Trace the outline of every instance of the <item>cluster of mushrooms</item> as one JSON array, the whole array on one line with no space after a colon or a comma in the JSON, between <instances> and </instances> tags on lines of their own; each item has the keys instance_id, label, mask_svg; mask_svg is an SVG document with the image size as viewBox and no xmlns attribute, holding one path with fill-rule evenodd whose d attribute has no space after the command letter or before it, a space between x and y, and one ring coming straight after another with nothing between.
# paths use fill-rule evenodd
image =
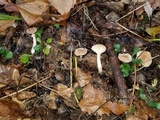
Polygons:
<instances>
[{"instance_id":1,"label":"cluster of mushrooms","mask_svg":"<svg viewBox=\"0 0 160 120\"><path fill-rule=\"evenodd\" d=\"M106 51L106 47L102 44L95 44L97 45L93 45L91 48L93 52L94 51L97 55L97 64L98 72L101 73L102 73L102 66L100 57L102 56L100 55ZM137 57L135 58L138 58L142 60L142 64L141 62L142 67L147 67L151 65L152 61L152 57L150 52L146 51L140 51L137 53ZM126 63L128 63L132 61L132 56L128 53L119 53L118 55L118 59L123 62ZM75 53L76 56L80 56L81 59L83 55L87 54L87 49L85 48L77 48L74 53Z\"/></svg>"},{"instance_id":2,"label":"cluster of mushrooms","mask_svg":"<svg viewBox=\"0 0 160 120\"><path fill-rule=\"evenodd\" d=\"M94 51L97 55L97 64L98 72L101 73L102 73L102 66L100 57L102 53L104 53L106 51L106 47L102 44L95 44L97 45L93 45L91 49L93 50L91 51ZM87 53L87 49L85 48L77 48L74 53L75 53L76 56L80 56L80 58L83 58L81 57Z\"/></svg>"}]
</instances>

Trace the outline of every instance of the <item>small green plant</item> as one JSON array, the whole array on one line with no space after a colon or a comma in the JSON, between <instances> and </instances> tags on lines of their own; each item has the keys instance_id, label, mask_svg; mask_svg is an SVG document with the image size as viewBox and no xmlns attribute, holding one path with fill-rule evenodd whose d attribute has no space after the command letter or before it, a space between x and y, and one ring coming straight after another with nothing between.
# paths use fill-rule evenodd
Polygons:
<instances>
[{"instance_id":1,"label":"small green plant","mask_svg":"<svg viewBox=\"0 0 160 120\"><path fill-rule=\"evenodd\" d=\"M29 64L30 62L30 58L33 56L29 54L22 54L20 57L20 59L21 63L25 64Z\"/></svg>"},{"instance_id":2,"label":"small green plant","mask_svg":"<svg viewBox=\"0 0 160 120\"><path fill-rule=\"evenodd\" d=\"M11 16L4 14L0 14L0 20L21 20L21 19L15 16Z\"/></svg>"},{"instance_id":3,"label":"small green plant","mask_svg":"<svg viewBox=\"0 0 160 120\"><path fill-rule=\"evenodd\" d=\"M136 57L137 51L138 53L140 49L138 47L134 47L133 50L131 57L132 57L132 61L128 63L122 62L120 66L122 72L124 77L128 77L130 73L132 73L134 69L133 66L134 68L134 64L138 65L142 63L142 60L137 58ZM121 46L119 45L121 44L115 44L114 47L115 54L116 52L117 54L120 53Z\"/></svg>"},{"instance_id":4,"label":"small green plant","mask_svg":"<svg viewBox=\"0 0 160 120\"><path fill-rule=\"evenodd\" d=\"M13 53L12 52L7 50L3 47L0 47L0 54L2 55L7 59L9 59L13 57Z\"/></svg>"},{"instance_id":5,"label":"small green plant","mask_svg":"<svg viewBox=\"0 0 160 120\"><path fill-rule=\"evenodd\" d=\"M151 107L155 108L160 109L160 102L155 102L149 99L146 94L143 94L143 90L141 89L137 90L139 91L139 95L141 99L145 100L146 104L150 107Z\"/></svg>"},{"instance_id":6,"label":"small green plant","mask_svg":"<svg viewBox=\"0 0 160 120\"><path fill-rule=\"evenodd\" d=\"M60 26L60 24L59 23L55 23L54 26L54 27L58 29Z\"/></svg>"}]
</instances>

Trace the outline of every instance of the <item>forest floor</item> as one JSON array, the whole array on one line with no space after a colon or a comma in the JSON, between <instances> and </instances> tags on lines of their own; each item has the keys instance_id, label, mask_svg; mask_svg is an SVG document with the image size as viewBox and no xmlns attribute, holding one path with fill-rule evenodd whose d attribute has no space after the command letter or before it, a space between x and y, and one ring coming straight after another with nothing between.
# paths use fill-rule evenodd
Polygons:
<instances>
[{"instance_id":1,"label":"forest floor","mask_svg":"<svg viewBox=\"0 0 160 120\"><path fill-rule=\"evenodd\" d=\"M152 0L137 2L128 2L128 0L123 0L119 1L115 0L62 0L1 0L0 3L0 90L0 120L160 120L160 42L160 4L159 0ZM79 50L86 53L79 53Z\"/></svg>"}]
</instances>

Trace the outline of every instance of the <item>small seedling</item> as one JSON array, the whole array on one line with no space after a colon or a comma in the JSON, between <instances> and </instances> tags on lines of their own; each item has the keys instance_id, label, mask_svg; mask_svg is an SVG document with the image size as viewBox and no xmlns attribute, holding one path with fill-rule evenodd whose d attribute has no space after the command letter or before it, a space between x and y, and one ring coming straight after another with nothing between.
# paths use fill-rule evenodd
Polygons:
<instances>
[{"instance_id":1,"label":"small seedling","mask_svg":"<svg viewBox=\"0 0 160 120\"><path fill-rule=\"evenodd\" d=\"M113 48L114 46L114 50L116 54L120 52L120 46L121 48L120 44L114 44Z\"/></svg>"},{"instance_id":2,"label":"small seedling","mask_svg":"<svg viewBox=\"0 0 160 120\"><path fill-rule=\"evenodd\" d=\"M142 89L137 90L139 91L139 95L141 99L145 100L146 104L150 107L151 107L155 108L160 109L160 103L159 102L155 102L149 99L146 94L144 94Z\"/></svg>"},{"instance_id":3,"label":"small seedling","mask_svg":"<svg viewBox=\"0 0 160 120\"><path fill-rule=\"evenodd\" d=\"M58 29L60 26L60 24L59 23L55 23L54 26L54 27Z\"/></svg>"},{"instance_id":4,"label":"small seedling","mask_svg":"<svg viewBox=\"0 0 160 120\"><path fill-rule=\"evenodd\" d=\"M30 58L33 56L29 54L22 54L20 57L20 59L21 63L25 64L29 64L30 62Z\"/></svg>"},{"instance_id":5,"label":"small seedling","mask_svg":"<svg viewBox=\"0 0 160 120\"><path fill-rule=\"evenodd\" d=\"M0 14L0 20L21 20L21 19L15 16L11 16L4 14Z\"/></svg>"},{"instance_id":6,"label":"small seedling","mask_svg":"<svg viewBox=\"0 0 160 120\"><path fill-rule=\"evenodd\" d=\"M2 55L7 59L9 59L13 57L13 53L12 52L7 50L3 47L0 47L0 54Z\"/></svg>"}]
</instances>

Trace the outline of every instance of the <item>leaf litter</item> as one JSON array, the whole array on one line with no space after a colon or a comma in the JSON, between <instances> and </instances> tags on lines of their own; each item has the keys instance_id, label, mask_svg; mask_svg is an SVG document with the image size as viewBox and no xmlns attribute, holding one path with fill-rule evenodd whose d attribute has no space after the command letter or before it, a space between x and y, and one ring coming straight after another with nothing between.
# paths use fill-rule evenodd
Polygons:
<instances>
[{"instance_id":1,"label":"leaf litter","mask_svg":"<svg viewBox=\"0 0 160 120\"><path fill-rule=\"evenodd\" d=\"M20 20L0 20L0 45L7 51L11 51L14 55L10 58L4 58L4 49L0 49L0 55L1 59L0 68L0 86L1 91L0 110L0 119L50 119L70 119L74 120L78 118L81 119L112 119L112 118L129 120L138 119L143 119L147 120L160 118L159 113L159 81L154 87L150 87L153 81L160 78L159 73L160 69L158 68L159 64L159 26L156 21L159 10L159 0L149 0L146 4L145 1L139 2L135 1L131 2L124 0L118 1L105 1L99 0L95 1L77 0L27 0L10 1L2 0L0 3L0 10L3 14L21 18ZM134 71L128 77L124 77L120 68L123 61L118 60L118 54L129 54L130 61L126 61ZM106 51L100 57L103 69L103 71L98 73L96 56L90 48L96 44L101 44L106 47ZM41 29L43 33L35 35L37 44L39 45L39 51L32 46L33 44L31 36L24 31L32 27L34 27L39 30ZM136 58L132 51L135 46L140 48L138 56L142 61L141 65L146 67L139 69L140 65L135 65L131 66ZM79 58L74 53L77 48L83 48L87 49L87 54ZM146 52L151 57L144 60L140 57ZM113 46L118 43L120 49L115 54ZM21 63L20 58L25 60L24 54L30 56L25 63ZM44 55L44 50L46 45L50 45L50 50ZM141 81L138 77L139 73L146 78ZM50 38L53 39L49 44L45 42ZM31 49L35 49L34 53L30 54ZM146 65L146 60L150 62L149 65ZM141 85L135 84L137 78L137 83L142 83ZM143 94L138 92L143 89ZM136 9L138 5L140 8Z\"/></svg>"}]
</instances>

